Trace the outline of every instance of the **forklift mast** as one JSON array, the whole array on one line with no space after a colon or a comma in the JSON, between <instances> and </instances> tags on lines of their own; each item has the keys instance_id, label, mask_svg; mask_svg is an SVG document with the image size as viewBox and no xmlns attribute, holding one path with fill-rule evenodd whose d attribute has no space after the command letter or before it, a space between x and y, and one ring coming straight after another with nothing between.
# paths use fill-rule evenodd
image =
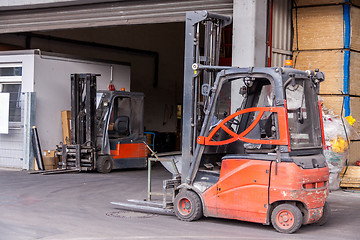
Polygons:
<instances>
[{"instance_id":1,"label":"forklift mast","mask_svg":"<svg viewBox=\"0 0 360 240\"><path fill-rule=\"evenodd\" d=\"M227 67L218 67L220 50L221 30L226 26L230 24L232 20L231 17L212 13L205 11L186 12L185 40L184 67L184 81L182 131L182 182L184 182L187 176L195 150L197 133L199 129L198 121L201 116L199 109L204 108L204 102L200 97L201 92L211 91L205 88L212 85L216 77L217 72ZM213 67L205 71L202 71L202 75L199 75L199 71L193 71L192 68L200 64ZM201 56L200 48L204 48L204 55ZM206 37L200 38L201 34ZM200 90L198 86L203 86Z\"/></svg>"},{"instance_id":2,"label":"forklift mast","mask_svg":"<svg viewBox=\"0 0 360 240\"><path fill-rule=\"evenodd\" d=\"M94 147L96 143L96 130L95 126L96 106L96 77L100 75L92 74L71 74L71 120L73 124L71 126L71 144L83 144Z\"/></svg>"}]
</instances>

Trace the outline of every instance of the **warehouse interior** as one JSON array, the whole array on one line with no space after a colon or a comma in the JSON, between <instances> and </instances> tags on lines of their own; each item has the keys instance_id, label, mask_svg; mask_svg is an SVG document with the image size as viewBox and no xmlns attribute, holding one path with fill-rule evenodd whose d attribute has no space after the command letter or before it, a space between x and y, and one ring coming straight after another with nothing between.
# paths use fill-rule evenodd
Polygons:
<instances>
[{"instance_id":1,"label":"warehouse interior","mask_svg":"<svg viewBox=\"0 0 360 240\"><path fill-rule=\"evenodd\" d=\"M67 54L95 59L107 60L127 63L131 64L131 91L142 92L146 95L145 118L145 126L147 131L172 132L176 132L177 127L176 106L182 103L183 59L184 44L182 40L184 37L184 23L169 23L167 24L151 24L143 25L77 29L65 30L57 30L41 32L36 32L29 34L6 34L1 36L2 42L10 42L19 48L32 49L41 49L42 51Z\"/></svg>"}]
</instances>

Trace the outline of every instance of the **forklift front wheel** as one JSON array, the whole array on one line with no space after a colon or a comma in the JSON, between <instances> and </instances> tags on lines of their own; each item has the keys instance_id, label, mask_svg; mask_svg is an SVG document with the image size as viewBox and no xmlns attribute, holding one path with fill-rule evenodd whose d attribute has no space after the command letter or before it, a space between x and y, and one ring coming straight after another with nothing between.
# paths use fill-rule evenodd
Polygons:
<instances>
[{"instance_id":1,"label":"forklift front wheel","mask_svg":"<svg viewBox=\"0 0 360 240\"><path fill-rule=\"evenodd\" d=\"M183 221L192 221L200 219L203 215L202 205L201 200L198 195L194 192L192 191L187 190L180 192L176 197L174 203L174 207L175 213L178 218Z\"/></svg>"},{"instance_id":2,"label":"forklift front wheel","mask_svg":"<svg viewBox=\"0 0 360 240\"><path fill-rule=\"evenodd\" d=\"M112 160L111 156L100 156L97 158L96 165L96 170L100 173L108 173L112 170L113 166Z\"/></svg>"},{"instance_id":3,"label":"forklift front wheel","mask_svg":"<svg viewBox=\"0 0 360 240\"><path fill-rule=\"evenodd\" d=\"M302 225L303 220L303 216L299 208L293 205L289 204L281 204L281 205L276 206L271 215L271 219L273 227L279 232L284 233L292 233L297 231Z\"/></svg>"}]
</instances>

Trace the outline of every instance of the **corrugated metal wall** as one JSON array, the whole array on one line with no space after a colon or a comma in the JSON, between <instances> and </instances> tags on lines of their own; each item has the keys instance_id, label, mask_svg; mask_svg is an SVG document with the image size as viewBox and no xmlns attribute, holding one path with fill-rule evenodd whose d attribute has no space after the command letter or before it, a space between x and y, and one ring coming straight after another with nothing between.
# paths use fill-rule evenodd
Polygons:
<instances>
[{"instance_id":1,"label":"corrugated metal wall","mask_svg":"<svg viewBox=\"0 0 360 240\"><path fill-rule=\"evenodd\" d=\"M272 28L273 32L272 35L272 53L271 66L283 66L286 59L291 59L292 55L291 43L292 41L291 19L292 15L291 8L292 1L286 0L273 0L273 21Z\"/></svg>"},{"instance_id":2,"label":"corrugated metal wall","mask_svg":"<svg viewBox=\"0 0 360 240\"><path fill-rule=\"evenodd\" d=\"M218 13L232 15L233 4L233 0L179 0L175 1L159 0L145 0L141 1L121 1L110 3L102 3L52 8L6 11L0 11L0 33L9 33L33 31L61 29L92 27L121 25L176 22L181 22L185 21L185 12L193 10L206 10Z\"/></svg>"}]
</instances>

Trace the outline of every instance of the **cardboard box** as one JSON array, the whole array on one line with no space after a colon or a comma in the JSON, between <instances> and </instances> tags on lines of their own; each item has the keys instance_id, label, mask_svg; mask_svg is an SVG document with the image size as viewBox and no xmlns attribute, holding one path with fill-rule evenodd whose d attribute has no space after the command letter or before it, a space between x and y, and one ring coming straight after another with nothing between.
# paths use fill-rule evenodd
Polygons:
<instances>
[{"instance_id":1,"label":"cardboard box","mask_svg":"<svg viewBox=\"0 0 360 240\"><path fill-rule=\"evenodd\" d=\"M44 151L43 152L43 158L44 156L49 157L55 157L55 152L57 151L53 150L46 150Z\"/></svg>"},{"instance_id":2,"label":"cardboard box","mask_svg":"<svg viewBox=\"0 0 360 240\"><path fill-rule=\"evenodd\" d=\"M56 169L58 165L58 159L59 158L55 157L55 151L53 150L45 150L47 151L43 151L43 161L45 169L46 170Z\"/></svg>"}]
</instances>

